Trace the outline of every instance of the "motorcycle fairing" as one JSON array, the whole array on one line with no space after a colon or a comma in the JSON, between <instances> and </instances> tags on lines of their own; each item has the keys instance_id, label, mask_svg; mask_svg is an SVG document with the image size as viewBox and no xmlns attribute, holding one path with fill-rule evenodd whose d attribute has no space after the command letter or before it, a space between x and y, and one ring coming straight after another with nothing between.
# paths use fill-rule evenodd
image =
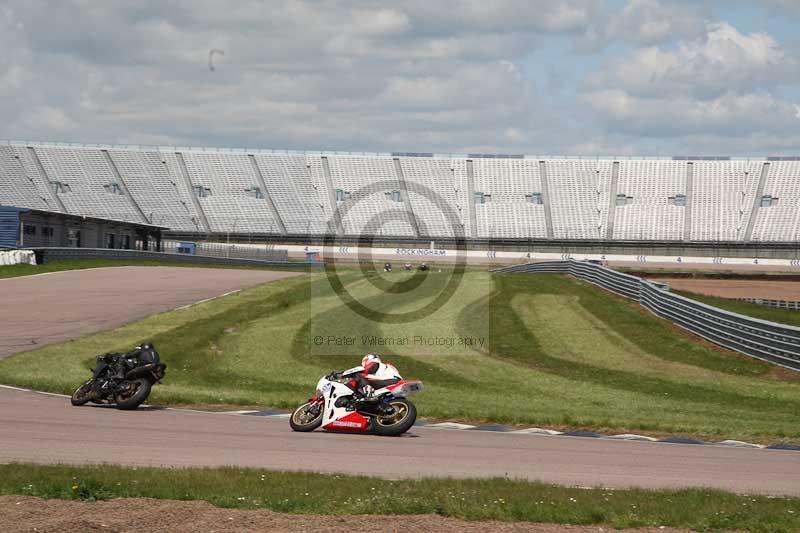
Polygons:
<instances>
[{"instance_id":1,"label":"motorcycle fairing","mask_svg":"<svg viewBox=\"0 0 800 533\"><path fill-rule=\"evenodd\" d=\"M369 423L368 418L355 411L347 410L345 405L337 407L336 400L344 396L352 396L354 391L344 384L322 378L318 384L317 389L324 400L324 411L322 424L322 428L329 431L360 432L367 432Z\"/></svg>"},{"instance_id":2,"label":"motorcycle fairing","mask_svg":"<svg viewBox=\"0 0 800 533\"><path fill-rule=\"evenodd\" d=\"M323 424L323 429L331 431L362 432L366 431L369 423L368 419L359 413L354 411L351 411L341 418L333 420L327 424Z\"/></svg>"}]
</instances>

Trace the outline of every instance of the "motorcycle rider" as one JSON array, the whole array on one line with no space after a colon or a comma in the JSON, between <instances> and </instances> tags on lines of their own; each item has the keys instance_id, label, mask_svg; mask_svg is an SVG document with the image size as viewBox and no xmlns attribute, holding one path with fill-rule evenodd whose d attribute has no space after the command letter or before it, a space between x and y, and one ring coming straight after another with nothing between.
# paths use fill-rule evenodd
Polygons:
<instances>
[{"instance_id":1,"label":"motorcycle rider","mask_svg":"<svg viewBox=\"0 0 800 533\"><path fill-rule=\"evenodd\" d=\"M127 372L132 368L141 364L145 364L157 362L157 353L153 344L149 342L144 342L133 350L122 354L116 353L112 353L106 354L105 360L103 361L104 365L98 365L95 371L95 379L101 374L105 367L110 366L114 368L115 372L111 377L116 380L122 381ZM136 363L132 365L127 364L129 359L135 359Z\"/></svg>"},{"instance_id":2,"label":"motorcycle rider","mask_svg":"<svg viewBox=\"0 0 800 533\"><path fill-rule=\"evenodd\" d=\"M381 357L376 354L367 354L362 359L362 370L352 375L349 385L356 393L362 401L371 401L374 390L380 389L396 383L402 379L397 368L390 364L382 362Z\"/></svg>"}]
</instances>

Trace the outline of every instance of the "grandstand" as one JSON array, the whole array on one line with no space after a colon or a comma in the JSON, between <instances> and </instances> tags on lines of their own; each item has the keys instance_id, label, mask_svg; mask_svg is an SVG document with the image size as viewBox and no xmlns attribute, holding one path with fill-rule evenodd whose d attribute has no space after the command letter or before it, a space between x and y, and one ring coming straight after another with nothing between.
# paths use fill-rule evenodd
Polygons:
<instances>
[{"instance_id":1,"label":"grandstand","mask_svg":"<svg viewBox=\"0 0 800 533\"><path fill-rule=\"evenodd\" d=\"M204 237L227 234L272 237L337 235L355 237L362 235L424 240L461 237L478 240L659 242L796 243L800 218L800 161L796 158L591 158L477 154L378 153L368 154L7 142L0 144L0 204L106 219L164 226L177 234Z\"/></svg>"}]
</instances>

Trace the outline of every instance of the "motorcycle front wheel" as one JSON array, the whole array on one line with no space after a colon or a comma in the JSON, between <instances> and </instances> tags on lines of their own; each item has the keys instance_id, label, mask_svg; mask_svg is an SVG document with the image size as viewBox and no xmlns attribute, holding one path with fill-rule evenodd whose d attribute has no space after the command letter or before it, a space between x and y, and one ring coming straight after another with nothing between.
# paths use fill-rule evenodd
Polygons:
<instances>
[{"instance_id":1,"label":"motorcycle front wheel","mask_svg":"<svg viewBox=\"0 0 800 533\"><path fill-rule=\"evenodd\" d=\"M416 420L417 414L415 405L410 401L404 398L390 400L389 404L395 411L392 415L384 416L375 418L373 429L376 434L384 436L395 436L403 434L411 428Z\"/></svg>"},{"instance_id":2,"label":"motorcycle front wheel","mask_svg":"<svg viewBox=\"0 0 800 533\"><path fill-rule=\"evenodd\" d=\"M123 383L121 391L116 395L116 408L122 410L134 410L146 400L151 390L152 384L147 378L137 378Z\"/></svg>"},{"instance_id":3,"label":"motorcycle front wheel","mask_svg":"<svg viewBox=\"0 0 800 533\"><path fill-rule=\"evenodd\" d=\"M91 390L92 382L91 380L86 382L76 389L73 393L71 397L71 404L74 406L81 406L87 403L90 399L89 394Z\"/></svg>"},{"instance_id":4,"label":"motorcycle front wheel","mask_svg":"<svg viewBox=\"0 0 800 533\"><path fill-rule=\"evenodd\" d=\"M309 432L315 430L322 424L323 416L323 404L320 402L307 402L293 411L289 421L292 430L300 432Z\"/></svg>"}]
</instances>

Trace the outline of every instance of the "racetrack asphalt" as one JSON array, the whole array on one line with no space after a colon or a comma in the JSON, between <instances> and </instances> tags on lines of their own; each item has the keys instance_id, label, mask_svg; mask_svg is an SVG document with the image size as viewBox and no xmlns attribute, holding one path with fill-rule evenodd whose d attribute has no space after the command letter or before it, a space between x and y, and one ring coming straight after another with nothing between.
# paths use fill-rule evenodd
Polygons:
<instances>
[{"instance_id":1,"label":"racetrack asphalt","mask_svg":"<svg viewBox=\"0 0 800 533\"><path fill-rule=\"evenodd\" d=\"M0 359L17 352L69 340L100 331L115 328L135 320L244 288L300 274L293 272L235 269L122 266L48 273L39 275L0 279L0 355Z\"/></svg>"},{"instance_id":2,"label":"racetrack asphalt","mask_svg":"<svg viewBox=\"0 0 800 533\"><path fill-rule=\"evenodd\" d=\"M659 488L707 487L752 494L800 495L800 453L793 451L727 448L716 446L616 441L599 439L453 430L415 427L406 436L393 438L325 433L293 433L286 419L149 407L130 412L96 406L72 407L66 397L0 388L0 461L79 464L101 463L179 467L231 465L272 469L374 475L389 478L450 477L508 477L574 486L621 488L628 487Z\"/></svg>"}]
</instances>

